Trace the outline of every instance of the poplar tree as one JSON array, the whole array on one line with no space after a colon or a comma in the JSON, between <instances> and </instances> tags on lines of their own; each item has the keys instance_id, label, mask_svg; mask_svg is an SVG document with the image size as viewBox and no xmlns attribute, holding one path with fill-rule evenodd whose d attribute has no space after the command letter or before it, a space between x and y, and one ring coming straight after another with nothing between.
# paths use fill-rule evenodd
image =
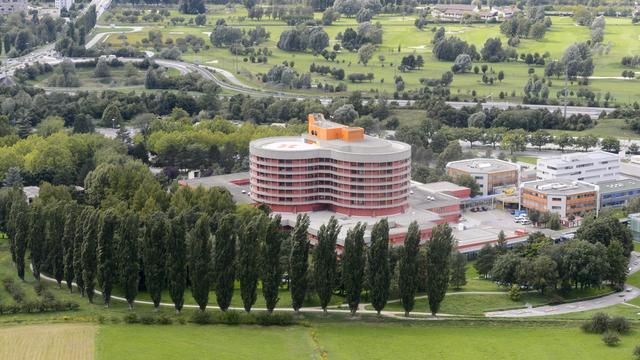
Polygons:
<instances>
[{"instance_id":1,"label":"poplar tree","mask_svg":"<svg viewBox=\"0 0 640 360\"><path fill-rule=\"evenodd\" d=\"M187 274L186 263L187 262L185 237L186 233L184 224L184 220L182 216L175 216L171 222L171 235L168 240L167 245L167 261L166 265L167 271L167 276L169 292L177 314L182 310L184 303L184 294L186 286L186 278Z\"/></svg>"},{"instance_id":2,"label":"poplar tree","mask_svg":"<svg viewBox=\"0 0 640 360\"><path fill-rule=\"evenodd\" d=\"M153 302L155 310L157 311L161 300L162 291L164 287L165 273L165 249L170 230L165 214L158 211L151 215L146 221L143 239L143 248L142 252L146 287Z\"/></svg>"},{"instance_id":3,"label":"poplar tree","mask_svg":"<svg viewBox=\"0 0 640 360\"><path fill-rule=\"evenodd\" d=\"M267 222L266 228L263 229L264 233L261 246L262 250L260 254L262 259L262 291L268 312L272 313L279 300L278 293L282 275L282 270L280 266L280 258L282 239L282 233L280 229L280 225L281 219L280 215L275 215L272 219Z\"/></svg>"},{"instance_id":4,"label":"poplar tree","mask_svg":"<svg viewBox=\"0 0 640 360\"><path fill-rule=\"evenodd\" d=\"M139 274L140 268L138 255L139 229L139 223L137 215L129 210L125 215L119 227L117 234L117 263L120 286L124 292L124 296L129 305L129 309L132 310L134 302L138 292L139 278Z\"/></svg>"},{"instance_id":5,"label":"poplar tree","mask_svg":"<svg viewBox=\"0 0 640 360\"><path fill-rule=\"evenodd\" d=\"M417 222L413 220L409 227L404 241L404 245L401 250L401 255L399 267L399 286L401 301L407 317L413 309L415 302L415 295L418 283L418 266L419 254L420 232Z\"/></svg>"},{"instance_id":6,"label":"poplar tree","mask_svg":"<svg viewBox=\"0 0 640 360\"><path fill-rule=\"evenodd\" d=\"M291 243L290 266L289 277L290 275L290 291L292 302L292 306L295 312L298 313L303 304L305 297L308 284L307 272L308 270L308 264L309 242L307 232L310 221L308 215L304 214L298 214L296 224L291 234Z\"/></svg>"},{"instance_id":7,"label":"poplar tree","mask_svg":"<svg viewBox=\"0 0 640 360\"><path fill-rule=\"evenodd\" d=\"M97 276L99 285L102 291L105 306L110 307L110 300L115 278L114 240L115 234L118 228L118 220L116 215L112 210L108 210L101 214L98 231L97 252L98 272Z\"/></svg>"},{"instance_id":8,"label":"poplar tree","mask_svg":"<svg viewBox=\"0 0 640 360\"><path fill-rule=\"evenodd\" d=\"M373 226L371 233L371 244L368 256L369 263L368 270L369 271L368 278L371 289L371 304L379 315L384 308L387 302L389 294L390 279L389 262L389 230L387 218L381 220Z\"/></svg>"},{"instance_id":9,"label":"poplar tree","mask_svg":"<svg viewBox=\"0 0 640 360\"><path fill-rule=\"evenodd\" d=\"M238 277L240 281L240 290L244 308L246 312L250 312L257 298L257 288L259 276L259 249L260 243L259 238L262 234L264 230L263 224L264 220L261 216L256 216L250 221L244 224L241 229L238 236Z\"/></svg>"},{"instance_id":10,"label":"poplar tree","mask_svg":"<svg viewBox=\"0 0 640 360\"><path fill-rule=\"evenodd\" d=\"M12 253L19 278L24 280L25 264L25 256L28 239L30 235L29 224L29 208L26 202L20 201L16 201L12 206L11 211L11 215L13 218L13 240Z\"/></svg>"},{"instance_id":11,"label":"poplar tree","mask_svg":"<svg viewBox=\"0 0 640 360\"><path fill-rule=\"evenodd\" d=\"M336 253L335 253L337 238L341 228L333 215L327 224L323 224L320 228L317 235L318 243L314 250L313 265L313 274L315 278L315 285L316 291L320 300L320 304L325 314L327 311L327 306L330 302L335 283L336 269Z\"/></svg>"},{"instance_id":12,"label":"poplar tree","mask_svg":"<svg viewBox=\"0 0 640 360\"><path fill-rule=\"evenodd\" d=\"M466 276L466 262L467 264L466 256L458 251L456 251L452 254L451 265L451 270L450 283L455 289L459 289L467 283Z\"/></svg>"},{"instance_id":13,"label":"poplar tree","mask_svg":"<svg viewBox=\"0 0 640 360\"><path fill-rule=\"evenodd\" d=\"M59 288L61 288L64 275L64 268L62 238L64 231L64 224L65 220L60 203L55 203L46 209L48 221L46 228L46 239L45 243L47 268L51 273L57 282Z\"/></svg>"},{"instance_id":14,"label":"poplar tree","mask_svg":"<svg viewBox=\"0 0 640 360\"><path fill-rule=\"evenodd\" d=\"M345 299L353 316L358 308L365 278L365 271L366 255L365 250L364 235L366 228L366 224L358 223L353 228L348 230L345 241L345 245L342 260L342 279L345 292Z\"/></svg>"},{"instance_id":15,"label":"poplar tree","mask_svg":"<svg viewBox=\"0 0 640 360\"><path fill-rule=\"evenodd\" d=\"M95 287L95 281L97 269L97 258L96 254L97 248L96 240L97 234L97 227L99 223L99 214L97 210L89 210L86 217L83 225L84 229L83 234L83 239L81 249L81 258L82 274L84 286L84 290L88 298L90 303L93 303L93 299Z\"/></svg>"},{"instance_id":16,"label":"poplar tree","mask_svg":"<svg viewBox=\"0 0 640 360\"><path fill-rule=\"evenodd\" d=\"M501 255L507 252L507 245L506 236L503 230L501 230L498 235L498 238L496 244L496 250L498 255Z\"/></svg>"},{"instance_id":17,"label":"poplar tree","mask_svg":"<svg viewBox=\"0 0 640 360\"><path fill-rule=\"evenodd\" d=\"M228 214L221 218L215 237L214 258L214 269L216 298L218 305L222 311L226 311L230 305L233 294L235 279L235 253L236 239L235 228L236 223L234 214Z\"/></svg>"},{"instance_id":18,"label":"poplar tree","mask_svg":"<svg viewBox=\"0 0 640 360\"><path fill-rule=\"evenodd\" d=\"M84 289L83 273L82 260L82 246L84 239L84 224L87 219L90 215L92 209L86 206L81 212L80 216L77 220L76 229L74 238L73 263L74 277L81 297L84 297L85 292Z\"/></svg>"},{"instance_id":19,"label":"poplar tree","mask_svg":"<svg viewBox=\"0 0 640 360\"><path fill-rule=\"evenodd\" d=\"M427 243L427 292L430 311L434 317L441 306L440 305L445 296L449 283L449 270L451 255L454 245L454 239L452 235L452 231L448 224L440 224L434 228L430 239Z\"/></svg>"},{"instance_id":20,"label":"poplar tree","mask_svg":"<svg viewBox=\"0 0 640 360\"><path fill-rule=\"evenodd\" d=\"M191 278L191 293L201 311L205 310L208 303L209 295L211 284L212 255L211 236L209 226L209 219L204 213L197 221L194 227L188 234L188 242L190 246L189 257L189 270Z\"/></svg>"},{"instance_id":21,"label":"poplar tree","mask_svg":"<svg viewBox=\"0 0 640 360\"><path fill-rule=\"evenodd\" d=\"M45 251L45 242L46 220L45 213L41 203L37 202L31 206L29 228L30 232L29 243L29 250L31 254L31 265L33 274L36 280L40 280L41 267L43 264L46 256Z\"/></svg>"},{"instance_id":22,"label":"poplar tree","mask_svg":"<svg viewBox=\"0 0 640 360\"><path fill-rule=\"evenodd\" d=\"M74 204L70 204L65 207L65 214L64 233L62 238L64 275L64 279L70 292L72 292L73 286L74 274L73 263L74 241L76 229L76 224L78 220L78 213L77 208Z\"/></svg>"}]
</instances>

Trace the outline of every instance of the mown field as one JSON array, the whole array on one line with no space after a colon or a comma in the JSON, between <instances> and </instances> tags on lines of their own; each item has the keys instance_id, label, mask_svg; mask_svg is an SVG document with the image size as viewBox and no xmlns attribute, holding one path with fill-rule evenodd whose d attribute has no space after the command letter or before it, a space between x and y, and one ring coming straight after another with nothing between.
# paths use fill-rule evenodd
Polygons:
<instances>
[{"instance_id":1,"label":"mown field","mask_svg":"<svg viewBox=\"0 0 640 360\"><path fill-rule=\"evenodd\" d=\"M440 322L394 323L371 321L364 323L358 321L337 323L329 320L319 320L306 326L264 328L252 326L210 326L184 325L156 326L134 325L102 325L98 327L84 324L25 326L9 326L0 328L0 353L3 359L162 359L403 359L429 358L452 359L631 359L633 349L640 341L640 336L636 329L624 337L618 346L610 347L603 344L599 336L583 333L576 324L566 325L523 323L488 323L484 324Z\"/></svg>"},{"instance_id":2,"label":"mown field","mask_svg":"<svg viewBox=\"0 0 640 360\"><path fill-rule=\"evenodd\" d=\"M140 43L150 29L162 31L164 39L183 37L189 34L204 38L209 45L208 35L217 19L224 18L229 25L238 26L247 29L258 25L263 26L271 33L270 40L260 46L269 48L273 53L267 64L246 63L239 59L239 76L246 83L253 86L266 87L259 81L258 74L265 73L275 64L285 61L293 61L298 72L307 72L311 63L343 68L348 73L375 73L375 80L356 84L348 83L348 90L368 91L372 89L391 93L395 90L393 76L402 75L408 89L420 88L419 78L439 78L442 73L450 69L452 63L439 61L434 58L431 52L432 33L429 28L419 32L413 25L415 16L379 15L372 21L381 23L384 29L383 42L367 66L358 63L356 53L342 52L338 55L338 63L326 61L320 56L315 57L310 53L280 51L276 46L280 33L291 28L282 22L265 19L261 21L239 20L247 14L243 7L228 8L209 6L207 26L172 25L167 21L160 23L141 24L144 28L142 32L110 35L106 41L114 45L121 45L125 42L134 45ZM481 75L471 73L456 75L451 86L451 94L470 99L474 89L480 98L497 99L501 91L511 95L515 90L516 96L506 100L521 101L524 83L528 80L528 65L521 62L489 63L496 73L501 70L505 72L505 81L488 86L481 82ZM612 45L609 54L593 55L596 66L594 77L618 77L624 68L620 63L621 56L636 54L640 51L640 26L633 26L629 18L606 18L605 43L610 41ZM551 59L559 59L567 47L577 41L587 41L591 36L588 28L575 25L571 18L552 17L553 24L542 41L524 39L516 50L520 53L549 53ZM445 28L449 36L457 36L475 45L480 50L488 37L500 37L506 47L506 39L500 33L498 24L446 24ZM609 79L592 79L588 88L602 96L607 92L611 92L617 102L633 102L640 94L638 80ZM234 71L236 58L226 49L212 47L194 54L191 50L181 56L185 60L215 66ZM425 59L424 69L403 73L398 72L397 67L402 57L411 54L422 55ZM331 40L331 46L336 43L335 36L349 27L356 28L355 19L344 18L325 28ZM556 98L556 92L563 86L562 81L554 79L550 94L551 99ZM314 81L336 83L331 78L312 74ZM179 14L173 11L172 16L181 16L188 20L194 16ZM102 23L118 22L114 19L107 20L108 15L102 17ZM543 66L534 66L536 73L543 74ZM378 61L378 55L384 55L384 62ZM119 12L123 8L115 8L114 12ZM576 90L578 86L574 84L571 89Z\"/></svg>"}]
</instances>

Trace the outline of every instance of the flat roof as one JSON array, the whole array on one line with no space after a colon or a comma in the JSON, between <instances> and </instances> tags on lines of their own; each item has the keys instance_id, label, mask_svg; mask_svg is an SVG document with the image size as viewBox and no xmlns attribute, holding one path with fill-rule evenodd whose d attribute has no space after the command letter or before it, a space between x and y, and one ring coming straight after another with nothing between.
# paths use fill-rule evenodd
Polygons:
<instances>
[{"instance_id":1,"label":"flat roof","mask_svg":"<svg viewBox=\"0 0 640 360\"><path fill-rule=\"evenodd\" d=\"M454 183L446 181L440 181L438 182L428 183L424 184L413 182L414 183L421 188L428 191L437 193L441 192L454 191L459 191L468 190L468 188L463 186L458 185Z\"/></svg>"},{"instance_id":2,"label":"flat roof","mask_svg":"<svg viewBox=\"0 0 640 360\"><path fill-rule=\"evenodd\" d=\"M548 179L546 180L539 180L521 183L521 187L524 188L547 194L567 195L576 194L592 191L596 191L597 186L586 182L567 179Z\"/></svg>"},{"instance_id":3,"label":"flat roof","mask_svg":"<svg viewBox=\"0 0 640 360\"><path fill-rule=\"evenodd\" d=\"M312 150L320 150L324 149L337 151L345 153L351 153L368 155L385 154L393 154L410 150L410 145L401 142L388 140L366 135L362 141L327 140L320 139L311 135L305 134L298 137L288 136L264 138L252 141L251 144L255 148L274 151L290 152Z\"/></svg>"},{"instance_id":4,"label":"flat roof","mask_svg":"<svg viewBox=\"0 0 640 360\"><path fill-rule=\"evenodd\" d=\"M519 167L517 164L512 163L498 159L490 158L474 158L472 159L468 159L450 162L446 166L447 168L451 168L471 173L490 173L508 171L517 171Z\"/></svg>"},{"instance_id":5,"label":"flat roof","mask_svg":"<svg viewBox=\"0 0 640 360\"><path fill-rule=\"evenodd\" d=\"M567 165L573 163L571 162L590 160L596 161L601 160L614 160L619 158L617 154L615 154L599 150L598 151L586 152L581 152L562 154L558 156L554 156L542 158L538 158L538 165L541 161L547 164L558 165Z\"/></svg>"},{"instance_id":6,"label":"flat roof","mask_svg":"<svg viewBox=\"0 0 640 360\"><path fill-rule=\"evenodd\" d=\"M597 183L599 190L601 194L617 193L618 192L631 190L640 188L640 180L632 179L622 179L620 180L611 180Z\"/></svg>"},{"instance_id":7,"label":"flat roof","mask_svg":"<svg viewBox=\"0 0 640 360\"><path fill-rule=\"evenodd\" d=\"M249 172L242 172L238 173L202 177L191 179L185 179L178 181L181 185L195 188L202 185L205 188L222 187L228 190L236 203L245 204L254 203L248 194L250 190L250 187L248 182L249 178ZM239 185L233 182L240 181L247 180L246 185Z\"/></svg>"}]
</instances>

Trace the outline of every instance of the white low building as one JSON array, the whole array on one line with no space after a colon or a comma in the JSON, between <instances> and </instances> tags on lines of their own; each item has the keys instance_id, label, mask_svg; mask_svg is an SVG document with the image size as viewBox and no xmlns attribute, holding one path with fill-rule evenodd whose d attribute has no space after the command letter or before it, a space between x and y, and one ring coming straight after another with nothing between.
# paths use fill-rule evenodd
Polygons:
<instances>
[{"instance_id":1,"label":"white low building","mask_svg":"<svg viewBox=\"0 0 640 360\"><path fill-rule=\"evenodd\" d=\"M620 168L620 160L618 155L602 151L596 151L592 152L563 154L555 157L541 158L537 159L537 173L536 175L539 180L547 180L561 178L595 183L617 179Z\"/></svg>"}]
</instances>

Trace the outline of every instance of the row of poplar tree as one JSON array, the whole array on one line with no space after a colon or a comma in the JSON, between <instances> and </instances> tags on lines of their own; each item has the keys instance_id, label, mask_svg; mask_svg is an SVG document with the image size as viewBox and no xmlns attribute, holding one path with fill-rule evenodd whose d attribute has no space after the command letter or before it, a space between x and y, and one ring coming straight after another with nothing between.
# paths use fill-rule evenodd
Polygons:
<instances>
[{"instance_id":1,"label":"row of poplar tree","mask_svg":"<svg viewBox=\"0 0 640 360\"><path fill-rule=\"evenodd\" d=\"M142 282L156 308L160 305L163 290L167 289L178 313L183 308L185 292L189 289L200 309L204 311L209 302L209 293L213 287L218 307L225 312L231 304L235 283L238 279L244 309L249 312L256 301L259 282L268 311L273 311L279 300L278 295L284 272L288 274L293 309L297 311L302 307L311 281L325 312L336 289L342 287L351 313L357 312L363 291L367 291L372 305L378 313L383 310L389 298L392 275L390 263L389 224L384 218L371 227L371 244L365 244L366 224L359 223L347 231L342 255L336 252L337 241L341 228L333 217L318 230L316 245L312 249L308 235L309 219L307 215L299 215L295 227L288 232L282 231L281 218L256 210L249 216L228 212L211 215L194 212L157 211L143 216L131 210L99 209L72 201L35 201L29 205L20 189L14 189L4 207L5 227L10 239L11 256L20 278L24 279L27 252L34 277L39 280L41 273L49 274L61 286L64 281L71 292L76 284L80 294L92 303L98 286L105 304L109 305L113 288L118 287L132 308ZM426 248L426 268L419 264L420 229L414 221L409 227L398 261L398 290L406 313L412 312L422 270L426 270L426 287L431 313L436 314L449 286L451 253L454 248L454 239L447 224L435 227ZM282 269L280 258L282 244L287 235L290 242L289 269Z\"/></svg>"}]
</instances>

